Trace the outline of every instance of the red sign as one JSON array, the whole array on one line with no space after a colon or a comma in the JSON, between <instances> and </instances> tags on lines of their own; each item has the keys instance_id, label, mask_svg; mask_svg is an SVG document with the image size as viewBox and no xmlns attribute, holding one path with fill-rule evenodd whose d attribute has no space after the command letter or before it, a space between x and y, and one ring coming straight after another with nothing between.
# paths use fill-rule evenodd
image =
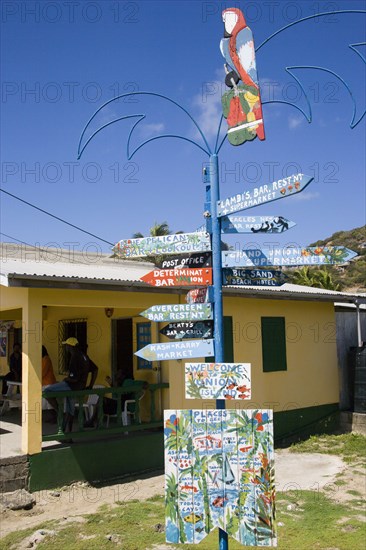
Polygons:
<instances>
[{"instance_id":1,"label":"red sign","mask_svg":"<svg viewBox=\"0 0 366 550\"><path fill-rule=\"evenodd\" d=\"M168 269L164 270L156 269L141 277L141 280L153 286L159 287L184 286L211 285L212 283L212 268L184 268L180 269Z\"/></svg>"},{"instance_id":2,"label":"red sign","mask_svg":"<svg viewBox=\"0 0 366 550\"><path fill-rule=\"evenodd\" d=\"M186 302L189 303L204 303L208 302L208 289L206 288L201 288L197 289L194 289L190 290L186 296Z\"/></svg>"}]
</instances>

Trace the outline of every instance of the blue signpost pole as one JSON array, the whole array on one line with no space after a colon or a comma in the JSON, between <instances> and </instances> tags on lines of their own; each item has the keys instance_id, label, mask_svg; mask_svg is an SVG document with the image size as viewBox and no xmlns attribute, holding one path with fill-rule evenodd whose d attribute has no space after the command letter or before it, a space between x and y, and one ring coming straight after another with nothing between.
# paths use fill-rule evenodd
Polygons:
<instances>
[{"instance_id":1,"label":"blue signpost pole","mask_svg":"<svg viewBox=\"0 0 366 550\"><path fill-rule=\"evenodd\" d=\"M210 209L211 221L212 247L213 288L214 318L215 363L220 363L224 361L224 346L223 311L222 288L222 268L221 245L221 220L217 215L217 202L220 198L219 181L219 169L218 156L214 154L210 156L209 172L210 184ZM228 534L219 528L219 550L228 550ZM225 400L216 400L216 409L225 409Z\"/></svg>"}]
</instances>

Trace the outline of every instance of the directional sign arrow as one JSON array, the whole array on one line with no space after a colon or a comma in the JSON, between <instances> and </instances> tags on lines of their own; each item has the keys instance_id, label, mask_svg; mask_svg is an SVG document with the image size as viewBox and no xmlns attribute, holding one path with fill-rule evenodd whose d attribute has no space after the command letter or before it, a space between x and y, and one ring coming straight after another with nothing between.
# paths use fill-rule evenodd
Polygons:
<instances>
[{"instance_id":1,"label":"directional sign arrow","mask_svg":"<svg viewBox=\"0 0 366 550\"><path fill-rule=\"evenodd\" d=\"M167 321L196 321L209 320L213 318L212 308L210 303L182 304L160 305L155 305L140 313L140 315L145 317L152 321L158 322Z\"/></svg>"},{"instance_id":2,"label":"directional sign arrow","mask_svg":"<svg viewBox=\"0 0 366 550\"><path fill-rule=\"evenodd\" d=\"M152 271L140 278L141 280L153 286L160 287L183 286L187 286L212 285L212 268L184 268L182 269L169 269L161 270L157 269Z\"/></svg>"},{"instance_id":3,"label":"directional sign arrow","mask_svg":"<svg viewBox=\"0 0 366 550\"><path fill-rule=\"evenodd\" d=\"M199 321L197 322L180 322L170 323L161 329L160 333L172 340L183 339L213 338L213 321Z\"/></svg>"},{"instance_id":4,"label":"directional sign arrow","mask_svg":"<svg viewBox=\"0 0 366 550\"><path fill-rule=\"evenodd\" d=\"M232 268L223 268L223 281L224 285L247 286L282 286L289 278L282 271L278 270L250 269Z\"/></svg>"},{"instance_id":5,"label":"directional sign arrow","mask_svg":"<svg viewBox=\"0 0 366 550\"><path fill-rule=\"evenodd\" d=\"M137 239L120 240L112 249L114 253L121 257L126 258L163 254L169 254L210 251L210 238L209 234L205 232L199 233L174 234L156 237L149 237Z\"/></svg>"},{"instance_id":6,"label":"directional sign arrow","mask_svg":"<svg viewBox=\"0 0 366 550\"><path fill-rule=\"evenodd\" d=\"M323 265L342 264L349 261L358 255L351 250L344 247L335 246L327 247L301 247L288 247L275 249L251 249L233 252L222 252L222 263L223 267L241 267L264 266L282 266Z\"/></svg>"},{"instance_id":7,"label":"directional sign arrow","mask_svg":"<svg viewBox=\"0 0 366 550\"><path fill-rule=\"evenodd\" d=\"M217 214L219 217L240 211L245 210L299 193L305 189L314 178L299 173L253 189L244 191L229 198L217 201Z\"/></svg>"},{"instance_id":8,"label":"directional sign arrow","mask_svg":"<svg viewBox=\"0 0 366 550\"><path fill-rule=\"evenodd\" d=\"M204 303L208 302L213 301L211 296L211 300L209 295L212 294L212 287L204 287L206 288L193 289L188 292L186 296L186 302L191 304L196 303ZM211 289L211 294L210 292Z\"/></svg>"},{"instance_id":9,"label":"directional sign arrow","mask_svg":"<svg viewBox=\"0 0 366 550\"><path fill-rule=\"evenodd\" d=\"M188 268L192 268L211 267L212 263L212 256L211 252L204 252L200 253L181 255L178 257L166 259L166 258L161 259L157 259L156 266L162 269L169 269Z\"/></svg>"},{"instance_id":10,"label":"directional sign arrow","mask_svg":"<svg viewBox=\"0 0 366 550\"><path fill-rule=\"evenodd\" d=\"M203 340L180 342L172 342L156 344L149 344L134 354L148 361L174 360L181 359L211 356L214 356L214 350L213 339L206 339L208 340Z\"/></svg>"},{"instance_id":11,"label":"directional sign arrow","mask_svg":"<svg viewBox=\"0 0 366 550\"><path fill-rule=\"evenodd\" d=\"M221 227L222 233L228 234L235 233L266 233L264 234L273 233L281 233L295 226L295 223L286 219L281 216L245 216L231 215L221 217Z\"/></svg>"}]
</instances>

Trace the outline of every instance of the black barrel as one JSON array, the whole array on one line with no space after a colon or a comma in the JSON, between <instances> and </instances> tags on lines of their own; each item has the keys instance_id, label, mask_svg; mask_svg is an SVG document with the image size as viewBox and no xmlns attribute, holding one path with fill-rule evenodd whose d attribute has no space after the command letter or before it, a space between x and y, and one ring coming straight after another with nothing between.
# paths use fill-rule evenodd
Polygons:
<instances>
[{"instance_id":1,"label":"black barrel","mask_svg":"<svg viewBox=\"0 0 366 550\"><path fill-rule=\"evenodd\" d=\"M357 348L355 366L354 398L354 412L361 413L366 413L366 346L361 347Z\"/></svg>"}]
</instances>

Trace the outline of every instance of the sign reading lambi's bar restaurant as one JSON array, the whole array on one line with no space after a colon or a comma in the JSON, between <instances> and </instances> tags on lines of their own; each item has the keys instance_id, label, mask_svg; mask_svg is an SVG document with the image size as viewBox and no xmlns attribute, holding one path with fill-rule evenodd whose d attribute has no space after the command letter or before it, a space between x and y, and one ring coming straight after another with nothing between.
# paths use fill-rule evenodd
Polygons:
<instances>
[{"instance_id":1,"label":"sign reading lambi's bar restaurant","mask_svg":"<svg viewBox=\"0 0 366 550\"><path fill-rule=\"evenodd\" d=\"M314 178L298 173L278 180L271 183L262 185L252 190L247 190L237 194L229 198L217 201L217 216L221 216L252 208L256 206L270 202L296 194L304 190Z\"/></svg>"},{"instance_id":2,"label":"sign reading lambi's bar restaurant","mask_svg":"<svg viewBox=\"0 0 366 550\"><path fill-rule=\"evenodd\" d=\"M210 250L210 238L209 234L205 232L200 233L196 233L176 234L172 234L163 236L121 240L113 248L113 252L119 256L125 258L139 257L163 254L171 254L193 252L201 252Z\"/></svg>"},{"instance_id":3,"label":"sign reading lambi's bar restaurant","mask_svg":"<svg viewBox=\"0 0 366 550\"><path fill-rule=\"evenodd\" d=\"M169 321L188 321L211 320L213 316L212 308L210 303L196 303L192 304L179 304L159 305L155 305L143 311L140 315L145 317L154 322Z\"/></svg>"}]
</instances>

